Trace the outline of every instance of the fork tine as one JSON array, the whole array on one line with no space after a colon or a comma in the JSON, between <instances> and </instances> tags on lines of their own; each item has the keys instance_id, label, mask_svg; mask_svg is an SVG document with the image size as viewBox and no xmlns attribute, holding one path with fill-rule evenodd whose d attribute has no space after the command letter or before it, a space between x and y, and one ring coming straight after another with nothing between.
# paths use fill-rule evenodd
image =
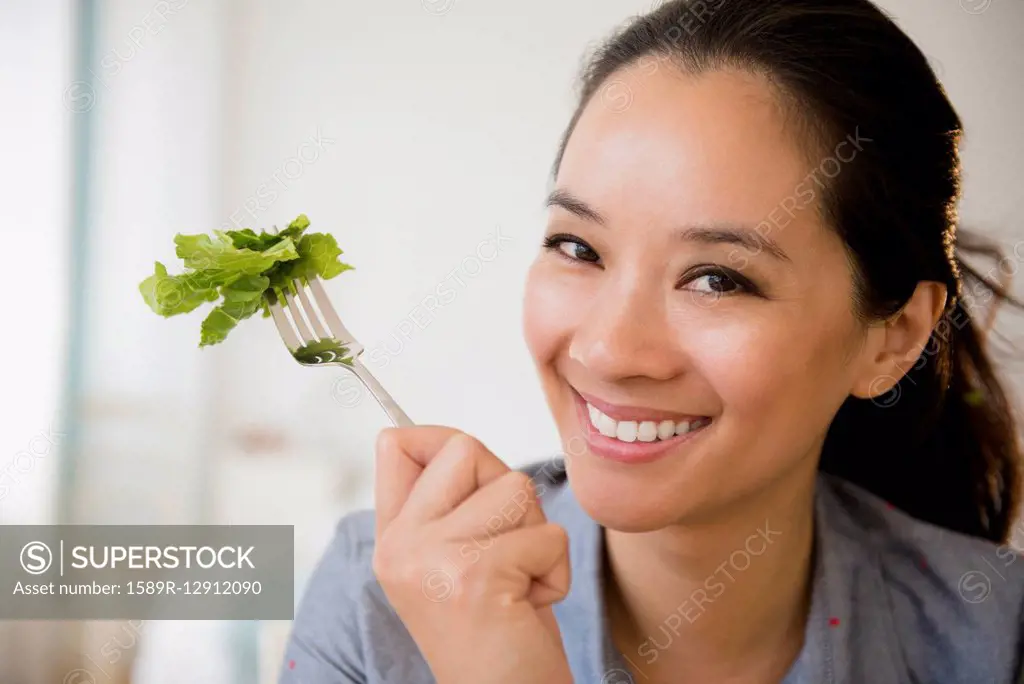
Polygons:
<instances>
[{"instance_id":1,"label":"fork tine","mask_svg":"<svg viewBox=\"0 0 1024 684\"><path fill-rule=\"evenodd\" d=\"M341 342L356 342L355 338L342 323L331 302L318 276L314 276L308 280L309 286L317 305L333 335L333 337Z\"/></svg>"},{"instance_id":2,"label":"fork tine","mask_svg":"<svg viewBox=\"0 0 1024 684\"><path fill-rule=\"evenodd\" d=\"M316 341L304 319L302 310L300 305L292 293L286 289L285 294L289 311L298 331L300 336L306 344L308 344Z\"/></svg>"},{"instance_id":3,"label":"fork tine","mask_svg":"<svg viewBox=\"0 0 1024 684\"><path fill-rule=\"evenodd\" d=\"M272 292L268 294L269 307L271 314L280 335L288 348L294 350L302 346L302 343L297 336L293 327L282 307Z\"/></svg>"},{"instance_id":4,"label":"fork tine","mask_svg":"<svg viewBox=\"0 0 1024 684\"><path fill-rule=\"evenodd\" d=\"M330 337L317 313L316 309L312 304L307 295L304 285L296 279L293 283L298 294L298 297L302 304L307 317L312 325L317 337L321 340Z\"/></svg>"}]
</instances>

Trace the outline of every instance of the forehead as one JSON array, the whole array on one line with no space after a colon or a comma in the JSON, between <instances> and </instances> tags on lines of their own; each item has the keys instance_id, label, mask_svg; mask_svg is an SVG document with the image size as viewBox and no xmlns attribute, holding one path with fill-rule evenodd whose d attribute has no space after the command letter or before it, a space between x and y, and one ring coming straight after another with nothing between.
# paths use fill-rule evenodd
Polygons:
<instances>
[{"instance_id":1,"label":"forehead","mask_svg":"<svg viewBox=\"0 0 1024 684\"><path fill-rule=\"evenodd\" d=\"M558 184L608 216L611 221L642 221L646 223L735 221L755 225L770 214L806 180L811 169L775 92L762 77L736 70L716 70L697 75L685 74L666 62L641 64L613 74L587 105L567 144L558 175Z\"/></svg>"}]
</instances>

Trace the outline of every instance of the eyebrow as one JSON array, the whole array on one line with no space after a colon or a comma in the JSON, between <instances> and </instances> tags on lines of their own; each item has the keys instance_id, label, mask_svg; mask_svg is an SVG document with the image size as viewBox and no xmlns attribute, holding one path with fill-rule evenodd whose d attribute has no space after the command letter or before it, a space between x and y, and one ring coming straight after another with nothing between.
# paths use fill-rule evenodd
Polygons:
<instances>
[{"instance_id":1,"label":"eyebrow","mask_svg":"<svg viewBox=\"0 0 1024 684\"><path fill-rule=\"evenodd\" d=\"M750 226L731 223L716 223L712 224L687 226L678 230L677 235L681 240L706 244L734 244L756 253L765 252L781 261L792 261L775 241ZM545 203L545 207L559 207L584 220L603 226L608 226L604 216L585 202L564 189L556 189L550 193Z\"/></svg>"},{"instance_id":2,"label":"eyebrow","mask_svg":"<svg viewBox=\"0 0 1024 684\"><path fill-rule=\"evenodd\" d=\"M790 258L775 241L759 232L755 228L744 225L730 224L715 224L706 226L689 226L678 231L679 239L707 244L734 244L756 253L765 252L777 259L789 262Z\"/></svg>"},{"instance_id":3,"label":"eyebrow","mask_svg":"<svg viewBox=\"0 0 1024 684\"><path fill-rule=\"evenodd\" d=\"M559 207L567 211L580 218L603 226L607 225L605 219L602 214L588 205L582 200L576 197L567 191L562 189L556 189L550 193L545 203L545 207Z\"/></svg>"}]
</instances>

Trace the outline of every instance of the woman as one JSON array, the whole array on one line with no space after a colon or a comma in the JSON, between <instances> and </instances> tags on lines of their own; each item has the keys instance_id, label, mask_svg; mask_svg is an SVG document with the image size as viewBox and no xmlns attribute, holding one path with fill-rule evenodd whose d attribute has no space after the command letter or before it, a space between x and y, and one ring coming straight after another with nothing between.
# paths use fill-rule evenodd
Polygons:
<instances>
[{"instance_id":1,"label":"woman","mask_svg":"<svg viewBox=\"0 0 1024 684\"><path fill-rule=\"evenodd\" d=\"M377 510L345 517L301 604L282 673L285 682L520 682L971 683L1016 682L1020 676L1024 575L1011 547L1021 455L1011 411L967 307L1007 298L1006 290L962 262L957 242L960 121L920 50L868 0L672 1L625 27L596 54L584 76L582 99L557 157L549 226L526 288L524 331L567 455L561 460L513 472L476 439L434 426L384 431L377 444Z\"/></svg>"}]
</instances>

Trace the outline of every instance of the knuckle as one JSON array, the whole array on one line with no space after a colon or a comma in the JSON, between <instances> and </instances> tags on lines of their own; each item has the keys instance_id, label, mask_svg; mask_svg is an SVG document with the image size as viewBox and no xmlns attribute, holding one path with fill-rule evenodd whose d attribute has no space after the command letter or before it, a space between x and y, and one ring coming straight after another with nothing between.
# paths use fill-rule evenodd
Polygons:
<instances>
[{"instance_id":1,"label":"knuckle","mask_svg":"<svg viewBox=\"0 0 1024 684\"><path fill-rule=\"evenodd\" d=\"M392 582L396 577L396 569L400 567L404 559L396 553L396 546L382 542L375 546L371 565L375 575L383 582Z\"/></svg>"},{"instance_id":2,"label":"knuckle","mask_svg":"<svg viewBox=\"0 0 1024 684\"><path fill-rule=\"evenodd\" d=\"M475 543L480 544L477 535L484 539L489 540L494 536L500 533L507 526L507 521L504 515L497 510L477 527L476 533L472 538Z\"/></svg>"},{"instance_id":3,"label":"knuckle","mask_svg":"<svg viewBox=\"0 0 1024 684\"><path fill-rule=\"evenodd\" d=\"M509 503L522 511L537 505L537 490L534 485L534 481L525 473L515 471L505 476L509 478Z\"/></svg>"},{"instance_id":4,"label":"knuckle","mask_svg":"<svg viewBox=\"0 0 1024 684\"><path fill-rule=\"evenodd\" d=\"M408 592L414 589L418 590L422 582L422 577L425 571L418 560L406 558L396 558L392 555L375 554L372 565L374 573L381 586L392 591Z\"/></svg>"},{"instance_id":5,"label":"knuckle","mask_svg":"<svg viewBox=\"0 0 1024 684\"><path fill-rule=\"evenodd\" d=\"M526 472L515 470L517 471L511 471L503 476L507 479L511 488L515 491L525 491L531 498L535 496L535 491L532 478Z\"/></svg>"},{"instance_id":6,"label":"knuckle","mask_svg":"<svg viewBox=\"0 0 1024 684\"><path fill-rule=\"evenodd\" d=\"M401 586L408 582L410 576L415 574L419 563L418 558L422 555L417 553L410 553L410 545L407 540L397 537L393 530L386 530L375 545L371 565L375 575L382 584L387 584L391 586Z\"/></svg>"},{"instance_id":7,"label":"knuckle","mask_svg":"<svg viewBox=\"0 0 1024 684\"><path fill-rule=\"evenodd\" d=\"M558 545L565 553L568 553L569 545L569 536L567 530L562 526L557 524L549 523L547 525L548 530L547 532L550 536L552 544Z\"/></svg>"},{"instance_id":8,"label":"knuckle","mask_svg":"<svg viewBox=\"0 0 1024 684\"><path fill-rule=\"evenodd\" d=\"M384 454L389 454L401 448L399 438L400 433L399 428L392 427L388 427L383 429L378 433L375 444L375 453L379 459Z\"/></svg>"},{"instance_id":9,"label":"knuckle","mask_svg":"<svg viewBox=\"0 0 1024 684\"><path fill-rule=\"evenodd\" d=\"M523 512L538 505L538 496L534 480L526 473L519 471L513 471L503 476L507 479L509 491L509 504Z\"/></svg>"},{"instance_id":10,"label":"knuckle","mask_svg":"<svg viewBox=\"0 0 1024 684\"><path fill-rule=\"evenodd\" d=\"M455 452L460 458L473 458L488 451L481 441L469 434L462 432L457 432L448 439L445 448Z\"/></svg>"},{"instance_id":11,"label":"knuckle","mask_svg":"<svg viewBox=\"0 0 1024 684\"><path fill-rule=\"evenodd\" d=\"M466 571L457 594L464 603L475 605L484 602L488 602L495 592L496 575L489 563L482 566L471 568Z\"/></svg>"}]
</instances>

